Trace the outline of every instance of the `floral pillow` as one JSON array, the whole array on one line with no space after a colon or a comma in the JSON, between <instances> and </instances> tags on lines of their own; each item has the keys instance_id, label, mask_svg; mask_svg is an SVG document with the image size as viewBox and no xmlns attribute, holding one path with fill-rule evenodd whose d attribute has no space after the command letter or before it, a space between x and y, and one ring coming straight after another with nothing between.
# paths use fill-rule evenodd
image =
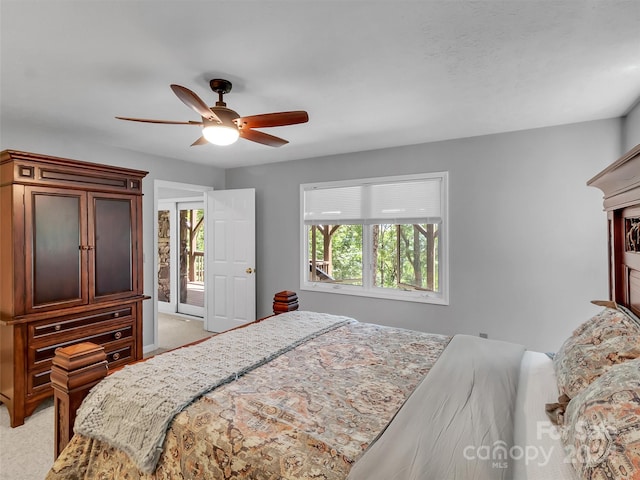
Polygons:
<instances>
[{"instance_id":1,"label":"floral pillow","mask_svg":"<svg viewBox=\"0 0 640 480\"><path fill-rule=\"evenodd\" d=\"M569 459L582 479L630 480L640 478L640 358L613 367L593 382L568 403L565 418L565 425L562 429L562 437Z\"/></svg>"},{"instance_id":2,"label":"floral pillow","mask_svg":"<svg viewBox=\"0 0 640 480\"><path fill-rule=\"evenodd\" d=\"M566 340L554 358L553 362L558 384L560 395L573 398L583 389L614 365L640 357L640 327L622 312L611 308L607 308L586 322L575 331L573 335Z\"/></svg>"},{"instance_id":3,"label":"floral pillow","mask_svg":"<svg viewBox=\"0 0 640 480\"><path fill-rule=\"evenodd\" d=\"M640 330L635 323L623 312L614 308L606 308L597 314L577 328L572 334L572 338L575 338L576 343L584 343L597 344L606 339L616 336L634 334L640 333Z\"/></svg>"}]
</instances>

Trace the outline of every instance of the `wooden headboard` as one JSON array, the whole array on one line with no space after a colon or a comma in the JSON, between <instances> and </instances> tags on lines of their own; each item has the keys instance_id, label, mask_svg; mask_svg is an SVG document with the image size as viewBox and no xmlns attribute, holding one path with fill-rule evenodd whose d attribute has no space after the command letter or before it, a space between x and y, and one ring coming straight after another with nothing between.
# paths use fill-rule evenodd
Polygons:
<instances>
[{"instance_id":1,"label":"wooden headboard","mask_svg":"<svg viewBox=\"0 0 640 480\"><path fill-rule=\"evenodd\" d=\"M640 144L588 181L587 185L599 188L604 194L604 208L607 213L608 229L609 271L609 279L610 299L632 310L635 314L640 316Z\"/></svg>"}]
</instances>

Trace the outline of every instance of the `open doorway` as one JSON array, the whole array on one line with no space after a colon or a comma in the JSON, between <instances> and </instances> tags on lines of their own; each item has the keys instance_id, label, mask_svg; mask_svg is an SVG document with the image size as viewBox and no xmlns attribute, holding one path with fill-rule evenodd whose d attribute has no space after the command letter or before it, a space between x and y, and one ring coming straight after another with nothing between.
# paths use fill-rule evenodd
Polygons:
<instances>
[{"instance_id":1,"label":"open doorway","mask_svg":"<svg viewBox=\"0 0 640 480\"><path fill-rule=\"evenodd\" d=\"M155 352L172 349L210 335L205 329L204 319L206 308L207 288L204 269L205 221L204 191L212 190L211 187L156 180L154 185L156 204L155 247L155 259L156 269L155 288L157 295L154 308Z\"/></svg>"}]
</instances>

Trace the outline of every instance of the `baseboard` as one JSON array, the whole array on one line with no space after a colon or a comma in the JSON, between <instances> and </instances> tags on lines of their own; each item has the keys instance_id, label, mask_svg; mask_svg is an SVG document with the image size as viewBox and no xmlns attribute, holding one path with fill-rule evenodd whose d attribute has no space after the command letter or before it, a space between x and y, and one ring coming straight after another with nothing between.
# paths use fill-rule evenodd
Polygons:
<instances>
[{"instance_id":1,"label":"baseboard","mask_svg":"<svg viewBox=\"0 0 640 480\"><path fill-rule=\"evenodd\" d=\"M159 314L163 314L168 315L174 317L180 318L184 320L195 321L199 321L204 322L204 318L203 317L186 314L177 312L159 312Z\"/></svg>"}]
</instances>

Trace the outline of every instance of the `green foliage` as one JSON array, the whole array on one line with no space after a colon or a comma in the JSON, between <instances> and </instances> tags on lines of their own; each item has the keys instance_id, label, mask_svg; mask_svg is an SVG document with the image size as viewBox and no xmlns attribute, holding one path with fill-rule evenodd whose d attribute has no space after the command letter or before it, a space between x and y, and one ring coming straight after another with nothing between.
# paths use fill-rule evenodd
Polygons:
<instances>
[{"instance_id":1,"label":"green foliage","mask_svg":"<svg viewBox=\"0 0 640 480\"><path fill-rule=\"evenodd\" d=\"M338 226L324 226L323 229L334 231L331 236L332 268L330 274L333 279L338 282L358 285L362 285L362 225L342 225ZM316 235L316 259L320 261L325 258L324 245L325 240L322 228L318 228ZM312 258L312 241L311 228L309 228L309 258Z\"/></svg>"},{"instance_id":2,"label":"green foliage","mask_svg":"<svg viewBox=\"0 0 640 480\"><path fill-rule=\"evenodd\" d=\"M204 252L204 222L202 222L200 227L196 233L196 251ZM204 210L200 209L196 210L195 221L196 224L202 220L204 216Z\"/></svg>"},{"instance_id":3,"label":"green foliage","mask_svg":"<svg viewBox=\"0 0 640 480\"><path fill-rule=\"evenodd\" d=\"M374 238L377 237L377 245L375 285L379 287L392 288L396 288L398 281L397 254L397 250L398 244L397 240L396 229L394 225L375 225L373 228L374 234Z\"/></svg>"},{"instance_id":4,"label":"green foliage","mask_svg":"<svg viewBox=\"0 0 640 480\"><path fill-rule=\"evenodd\" d=\"M338 279L347 280L352 284L362 284L362 225L341 225L335 232L332 237L333 263L333 277Z\"/></svg>"},{"instance_id":5,"label":"green foliage","mask_svg":"<svg viewBox=\"0 0 640 480\"><path fill-rule=\"evenodd\" d=\"M181 234L186 236L180 240L183 242L190 242L190 230L198 226L198 229L194 232L195 238L195 251L200 252L204 252L204 222L202 221L204 216L204 209L195 209L193 210L180 210L181 221L187 227L188 231L181 230ZM189 220L193 217L193 221Z\"/></svg>"},{"instance_id":6,"label":"green foliage","mask_svg":"<svg viewBox=\"0 0 640 480\"><path fill-rule=\"evenodd\" d=\"M375 264L374 285L381 288L404 289L438 290L438 245L437 226L407 224L403 225L380 224L371 226L371 231ZM322 226L317 228L316 239L316 259L321 262L325 257L324 253L326 232L333 232L330 236L331 242L330 275L334 282L362 285L363 238L363 225L341 225L336 227ZM309 231L309 258L312 258L312 230L310 226Z\"/></svg>"}]
</instances>

